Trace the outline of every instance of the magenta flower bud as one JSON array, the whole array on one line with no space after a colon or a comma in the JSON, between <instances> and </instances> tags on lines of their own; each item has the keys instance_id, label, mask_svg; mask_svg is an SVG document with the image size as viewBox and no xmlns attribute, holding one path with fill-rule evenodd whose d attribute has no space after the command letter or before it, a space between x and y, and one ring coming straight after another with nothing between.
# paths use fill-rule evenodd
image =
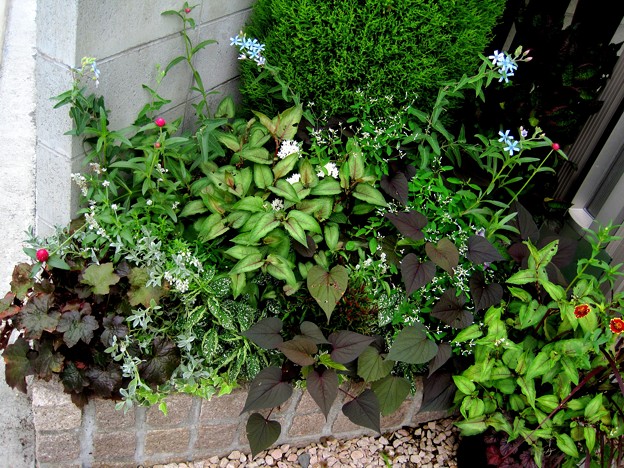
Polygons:
<instances>
[{"instance_id":1,"label":"magenta flower bud","mask_svg":"<svg viewBox=\"0 0 624 468\"><path fill-rule=\"evenodd\" d=\"M155 119L154 123L159 127L163 127L166 123L165 119L161 117L159 117Z\"/></svg>"},{"instance_id":2,"label":"magenta flower bud","mask_svg":"<svg viewBox=\"0 0 624 468\"><path fill-rule=\"evenodd\" d=\"M38 249L36 253L36 257L39 262L45 262L48 260L49 256L49 254L47 250L45 249Z\"/></svg>"}]
</instances>

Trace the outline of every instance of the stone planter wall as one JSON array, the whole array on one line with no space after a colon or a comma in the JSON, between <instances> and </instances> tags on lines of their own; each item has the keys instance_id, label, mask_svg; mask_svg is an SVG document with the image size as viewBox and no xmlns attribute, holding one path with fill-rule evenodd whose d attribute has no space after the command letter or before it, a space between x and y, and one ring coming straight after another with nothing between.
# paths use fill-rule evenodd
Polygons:
<instances>
[{"instance_id":1,"label":"stone planter wall","mask_svg":"<svg viewBox=\"0 0 624 468\"><path fill-rule=\"evenodd\" d=\"M125 414L114 409L114 401L93 398L82 410L76 407L58 382L37 381L31 385L36 442L36 457L38 465L43 468L116 467L129 467L206 459L215 456L224 456L235 450L247 453L250 449L244 432L248 414L239 415L246 398L246 391L239 389L228 395L208 401L185 395L175 395L168 398L168 415L164 416L156 407L139 407ZM350 422L341 412L344 396L341 392L330 412L327 421L307 392L296 390L290 400L271 415L282 424L282 433L277 443L302 446L328 435L343 439L374 433ZM393 415L382 418L382 432L389 431L448 416L447 412L420 412L422 397L422 383L418 380L416 394L408 399Z\"/></svg>"}]
</instances>

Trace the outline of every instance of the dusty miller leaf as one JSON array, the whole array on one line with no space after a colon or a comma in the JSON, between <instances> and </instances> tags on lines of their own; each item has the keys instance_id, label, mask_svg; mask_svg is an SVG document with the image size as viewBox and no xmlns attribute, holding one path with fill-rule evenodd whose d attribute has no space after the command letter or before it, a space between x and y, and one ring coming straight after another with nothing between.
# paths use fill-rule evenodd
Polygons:
<instances>
[{"instance_id":1,"label":"dusty miller leaf","mask_svg":"<svg viewBox=\"0 0 624 468\"><path fill-rule=\"evenodd\" d=\"M88 267L84 272L82 276L82 282L92 287L93 289L93 293L102 295L110 293L110 286L119 283L120 277L113 272L113 264L109 262L99 265L95 264Z\"/></svg>"},{"instance_id":2,"label":"dusty miller leaf","mask_svg":"<svg viewBox=\"0 0 624 468\"><path fill-rule=\"evenodd\" d=\"M338 388L338 377L336 372L330 369L311 370L306 379L307 385L307 389L313 399L317 404L327 419L328 414L337 396Z\"/></svg>"},{"instance_id":3,"label":"dusty miller leaf","mask_svg":"<svg viewBox=\"0 0 624 468\"><path fill-rule=\"evenodd\" d=\"M366 389L353 400L343 405L342 410L344 415L355 424L368 428L380 433L380 404L374 392L369 389Z\"/></svg>"}]
</instances>

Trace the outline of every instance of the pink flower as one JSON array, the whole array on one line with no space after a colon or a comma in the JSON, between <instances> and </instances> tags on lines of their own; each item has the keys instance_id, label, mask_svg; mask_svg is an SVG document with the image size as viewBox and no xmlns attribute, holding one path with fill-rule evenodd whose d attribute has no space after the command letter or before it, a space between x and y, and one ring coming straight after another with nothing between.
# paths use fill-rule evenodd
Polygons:
<instances>
[{"instance_id":1,"label":"pink flower","mask_svg":"<svg viewBox=\"0 0 624 468\"><path fill-rule=\"evenodd\" d=\"M159 148L161 147L161 143L160 142L156 142L154 145L154 147L158 149Z\"/></svg>"},{"instance_id":2,"label":"pink flower","mask_svg":"<svg viewBox=\"0 0 624 468\"><path fill-rule=\"evenodd\" d=\"M49 256L49 254L47 250L45 249L38 249L36 253L36 257L39 262L45 262L48 260Z\"/></svg>"},{"instance_id":3,"label":"pink flower","mask_svg":"<svg viewBox=\"0 0 624 468\"><path fill-rule=\"evenodd\" d=\"M552 149L556 151L558 151L560 149L560 145L557 143L553 143L552 145Z\"/></svg>"},{"instance_id":4,"label":"pink flower","mask_svg":"<svg viewBox=\"0 0 624 468\"><path fill-rule=\"evenodd\" d=\"M184 10L187 14L191 12L191 8L185 8Z\"/></svg>"},{"instance_id":5,"label":"pink flower","mask_svg":"<svg viewBox=\"0 0 624 468\"><path fill-rule=\"evenodd\" d=\"M163 127L166 123L165 119L161 117L159 117L155 119L154 123L159 127Z\"/></svg>"}]
</instances>

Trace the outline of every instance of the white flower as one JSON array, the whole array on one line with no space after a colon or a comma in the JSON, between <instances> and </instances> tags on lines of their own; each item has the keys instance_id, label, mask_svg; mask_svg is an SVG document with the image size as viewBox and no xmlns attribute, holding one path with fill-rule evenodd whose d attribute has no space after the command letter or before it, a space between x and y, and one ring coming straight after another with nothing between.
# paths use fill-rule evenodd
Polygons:
<instances>
[{"instance_id":1,"label":"white flower","mask_svg":"<svg viewBox=\"0 0 624 468\"><path fill-rule=\"evenodd\" d=\"M330 176L335 179L339 178L339 171L335 163L331 162L329 162L324 166L329 176Z\"/></svg>"},{"instance_id":2,"label":"white flower","mask_svg":"<svg viewBox=\"0 0 624 468\"><path fill-rule=\"evenodd\" d=\"M281 145L279 151L277 155L279 159L283 159L292 154L299 152L300 148L298 143L292 140L284 140Z\"/></svg>"},{"instance_id":3,"label":"white flower","mask_svg":"<svg viewBox=\"0 0 624 468\"><path fill-rule=\"evenodd\" d=\"M104 187L106 187L110 186L110 181L108 180L104 180L102 183L103 188Z\"/></svg>"},{"instance_id":4,"label":"white flower","mask_svg":"<svg viewBox=\"0 0 624 468\"><path fill-rule=\"evenodd\" d=\"M151 199L148 199L146 202L147 205L150 206L154 203L153 202Z\"/></svg>"},{"instance_id":5,"label":"white flower","mask_svg":"<svg viewBox=\"0 0 624 468\"><path fill-rule=\"evenodd\" d=\"M114 212L115 211L118 209L118 205L116 204L111 204L111 208Z\"/></svg>"},{"instance_id":6,"label":"white flower","mask_svg":"<svg viewBox=\"0 0 624 468\"><path fill-rule=\"evenodd\" d=\"M300 181L301 176L299 173L295 173L290 177L285 180L291 184L294 184Z\"/></svg>"},{"instance_id":7,"label":"white flower","mask_svg":"<svg viewBox=\"0 0 624 468\"><path fill-rule=\"evenodd\" d=\"M280 211L284 209L284 204L282 200L280 199L275 199L271 204L274 211Z\"/></svg>"}]
</instances>

